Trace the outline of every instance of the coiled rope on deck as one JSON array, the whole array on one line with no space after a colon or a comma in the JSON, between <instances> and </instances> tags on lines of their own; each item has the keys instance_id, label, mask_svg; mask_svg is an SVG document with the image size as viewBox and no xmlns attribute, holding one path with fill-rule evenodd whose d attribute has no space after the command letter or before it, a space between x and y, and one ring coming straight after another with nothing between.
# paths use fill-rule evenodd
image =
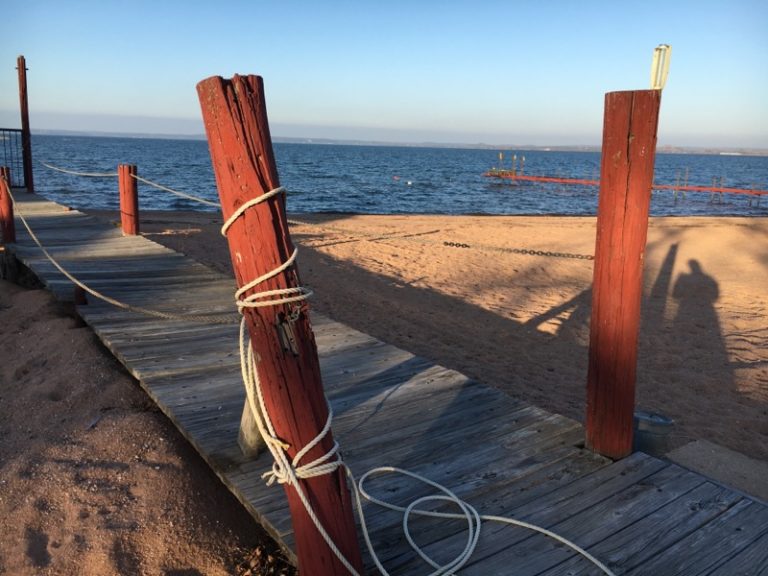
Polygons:
<instances>
[{"instance_id":1,"label":"coiled rope on deck","mask_svg":"<svg viewBox=\"0 0 768 576\"><path fill-rule=\"evenodd\" d=\"M615 576L606 566L584 549L551 531L532 524L506 517L483 515L449 489L421 475L395 467L377 467L365 473L358 482L340 455L337 441L325 455L305 464L300 464L305 455L322 441L331 429L333 410L328 402L328 418L323 428L313 440L297 452L296 456L290 460L286 451L290 446L278 438L265 403L261 387L257 359L247 335L244 315L240 329L240 348L241 368L248 405L254 417L257 427L274 459L272 470L263 475L269 486L276 482L293 486L308 515L331 550L352 575L361 576L338 548L316 515L299 480L332 473L342 466L351 482L365 542L375 564L382 575L389 575L379 559L370 537L363 510L361 497L375 504L403 513L403 529L410 547L435 570L429 576L452 574L468 562L478 543L483 521L494 521L522 527L545 535L567 546L588 560L608 576ZM438 518L465 519L467 523L467 543L463 551L451 562L439 564L427 555L412 538L409 527L409 520L412 514ZM418 498L405 507L397 506L372 496L364 488L365 481L372 476L389 473L404 475L436 489L440 493ZM235 299L241 314L246 308L283 304L305 299L309 292L302 287L256 292L243 299L243 293L282 273L294 264L296 254L295 250L288 260L273 270L248 283L236 293ZM225 236L233 223L249 209L283 192L283 188L276 189L246 202L237 209L222 227L221 232ZM433 512L417 508L423 503L443 501L455 504L462 513Z\"/></svg>"}]
</instances>

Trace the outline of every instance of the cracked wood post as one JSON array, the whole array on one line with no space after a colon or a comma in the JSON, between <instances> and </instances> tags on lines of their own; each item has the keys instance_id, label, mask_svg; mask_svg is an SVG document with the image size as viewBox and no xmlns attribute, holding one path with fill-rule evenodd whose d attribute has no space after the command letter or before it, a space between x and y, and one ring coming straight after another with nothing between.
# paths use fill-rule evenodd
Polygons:
<instances>
[{"instance_id":1,"label":"cracked wood post","mask_svg":"<svg viewBox=\"0 0 768 576\"><path fill-rule=\"evenodd\" d=\"M15 243L16 239L13 206L10 193L10 185L11 179L10 168L3 166L0 169L0 229L3 243Z\"/></svg>"},{"instance_id":2,"label":"cracked wood post","mask_svg":"<svg viewBox=\"0 0 768 576\"><path fill-rule=\"evenodd\" d=\"M137 182L134 177L137 173L136 165L122 164L118 166L118 181L119 189L121 221L122 231L124 235L139 235L139 206L138 199Z\"/></svg>"},{"instance_id":3,"label":"cracked wood post","mask_svg":"<svg viewBox=\"0 0 768 576\"><path fill-rule=\"evenodd\" d=\"M24 56L20 55L17 59L18 80L19 88L20 108L22 132L22 150L24 179L27 192L32 193L34 192L31 144L31 136L29 116L27 85L26 71L27 71Z\"/></svg>"},{"instance_id":4,"label":"cracked wood post","mask_svg":"<svg viewBox=\"0 0 768 576\"><path fill-rule=\"evenodd\" d=\"M637 352L643 277L643 261L646 242L661 92L656 89L607 93L605 99L604 120L594 273L587 387L586 445L596 452L615 459L627 456L632 450Z\"/></svg>"},{"instance_id":5,"label":"cracked wood post","mask_svg":"<svg viewBox=\"0 0 768 576\"><path fill-rule=\"evenodd\" d=\"M200 82L197 87L225 222L243 203L278 187L279 181L273 154L261 76L236 76L231 79L212 77ZM276 326L292 308L291 304L246 309L245 316L254 352L259 361L259 372L266 404L278 437L289 444L287 451L290 458L315 438L325 425L328 412L323 391L316 346L305 303L294 325L296 353L284 347ZM279 195L249 209L233 223L227 236L237 283L241 286L277 268L289 258L294 248L289 234L284 197ZM300 481L319 519L345 557L362 573L362 563L356 532L351 501L344 470L339 469L334 473ZM348 572L326 544L306 512L294 488L285 484L293 524L300 572L314 576L339 576ZM257 291L296 287L300 285L297 267L293 267L256 287ZM330 432L302 461L309 462L328 452L334 446Z\"/></svg>"}]
</instances>

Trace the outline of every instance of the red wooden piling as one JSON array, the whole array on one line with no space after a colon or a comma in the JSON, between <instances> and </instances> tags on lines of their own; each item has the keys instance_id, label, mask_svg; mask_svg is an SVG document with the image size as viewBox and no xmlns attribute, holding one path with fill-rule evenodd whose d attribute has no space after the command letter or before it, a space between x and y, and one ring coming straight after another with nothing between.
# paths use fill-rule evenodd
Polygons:
<instances>
[{"instance_id":1,"label":"red wooden piling","mask_svg":"<svg viewBox=\"0 0 768 576\"><path fill-rule=\"evenodd\" d=\"M273 154L262 81L259 76L235 76L229 80L214 76L203 81L197 86L224 218L228 219L244 203L278 187L279 181ZM291 324L295 338L295 350L287 349L276 327L295 309L291 304L246 309L245 316L254 352L259 361L259 372L266 406L278 437L287 443L289 459L313 440L324 427L328 413L323 391L316 347L305 303L296 321ZM237 282L241 286L277 268L289 258L294 249L289 233L283 196L278 195L249 209L233 223L227 235ZM334 473L299 481L320 521L340 550L353 566L362 574L362 563L355 527L351 502L344 471L339 469ZM348 572L325 543L301 503L294 487L285 484L294 529L300 572L314 576L339 576ZM300 286L298 269L294 266L257 287L256 291L282 289ZM301 462L310 462L328 452L334 446L330 432Z\"/></svg>"},{"instance_id":2,"label":"red wooden piling","mask_svg":"<svg viewBox=\"0 0 768 576\"><path fill-rule=\"evenodd\" d=\"M31 133L30 128L26 72L27 70L24 56L20 55L17 59L17 63L19 90L22 136L22 151L24 178L27 192L32 193L34 190L32 160L31 143Z\"/></svg>"},{"instance_id":3,"label":"red wooden piling","mask_svg":"<svg viewBox=\"0 0 768 576\"><path fill-rule=\"evenodd\" d=\"M2 239L3 243L15 243L16 239L13 206L10 193L10 187L11 177L9 168L4 166L0 168L0 231L2 234Z\"/></svg>"},{"instance_id":4,"label":"red wooden piling","mask_svg":"<svg viewBox=\"0 0 768 576\"><path fill-rule=\"evenodd\" d=\"M587 391L586 445L597 452L612 458L621 458L631 453L632 445L636 368L644 251L646 242L661 92L653 90L606 93L595 258Z\"/></svg>"},{"instance_id":5,"label":"red wooden piling","mask_svg":"<svg viewBox=\"0 0 768 576\"><path fill-rule=\"evenodd\" d=\"M124 235L139 235L139 210L137 186L137 182L134 177L137 173L136 165L122 164L118 166L118 178L120 202L121 221L122 229Z\"/></svg>"}]
</instances>

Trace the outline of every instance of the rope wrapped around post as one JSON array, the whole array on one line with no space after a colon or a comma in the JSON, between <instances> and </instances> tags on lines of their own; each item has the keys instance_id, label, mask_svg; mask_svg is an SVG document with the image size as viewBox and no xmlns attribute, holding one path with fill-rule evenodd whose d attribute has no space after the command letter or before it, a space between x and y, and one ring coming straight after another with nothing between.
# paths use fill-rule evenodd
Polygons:
<instances>
[{"instance_id":1,"label":"rope wrapped around post","mask_svg":"<svg viewBox=\"0 0 768 576\"><path fill-rule=\"evenodd\" d=\"M215 76L200 82L197 87L224 219L229 223L226 233L238 287L238 300L250 340L250 352L244 352L259 364L245 364L244 372L252 372L259 378L264 410L270 417L274 428L273 441L266 439L270 448L285 447L276 451L284 454L291 469L302 467L301 461L308 460L310 468L334 450L335 443L328 424L330 413L322 388L318 357L296 265L292 259L295 249L291 240L268 127L262 80L256 76L237 76L228 80ZM293 523L300 570L318 576L335 576L349 572L362 573L362 560L357 540L352 504L344 473L335 466L329 472L284 483ZM244 428L252 439L258 424L250 404L244 407L241 438ZM308 510L318 519L329 537L324 539ZM283 478L279 464L273 471L278 482ZM303 503L298 488L306 495L308 506ZM330 464L333 454L318 464ZM339 550L338 556L331 546L331 542ZM271 193L269 199L257 199Z\"/></svg>"}]
</instances>

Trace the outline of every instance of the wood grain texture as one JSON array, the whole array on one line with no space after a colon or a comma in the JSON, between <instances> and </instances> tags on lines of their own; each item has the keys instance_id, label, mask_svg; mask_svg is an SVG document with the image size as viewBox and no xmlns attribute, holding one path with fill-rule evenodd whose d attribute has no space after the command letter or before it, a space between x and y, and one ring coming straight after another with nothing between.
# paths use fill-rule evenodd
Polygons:
<instances>
[{"instance_id":1,"label":"wood grain texture","mask_svg":"<svg viewBox=\"0 0 768 576\"><path fill-rule=\"evenodd\" d=\"M644 256L655 158L656 138L661 92L653 90L606 93L597 225L587 387L586 444L599 453L612 458L621 458L629 454L632 448L637 351Z\"/></svg>"}]
</instances>

